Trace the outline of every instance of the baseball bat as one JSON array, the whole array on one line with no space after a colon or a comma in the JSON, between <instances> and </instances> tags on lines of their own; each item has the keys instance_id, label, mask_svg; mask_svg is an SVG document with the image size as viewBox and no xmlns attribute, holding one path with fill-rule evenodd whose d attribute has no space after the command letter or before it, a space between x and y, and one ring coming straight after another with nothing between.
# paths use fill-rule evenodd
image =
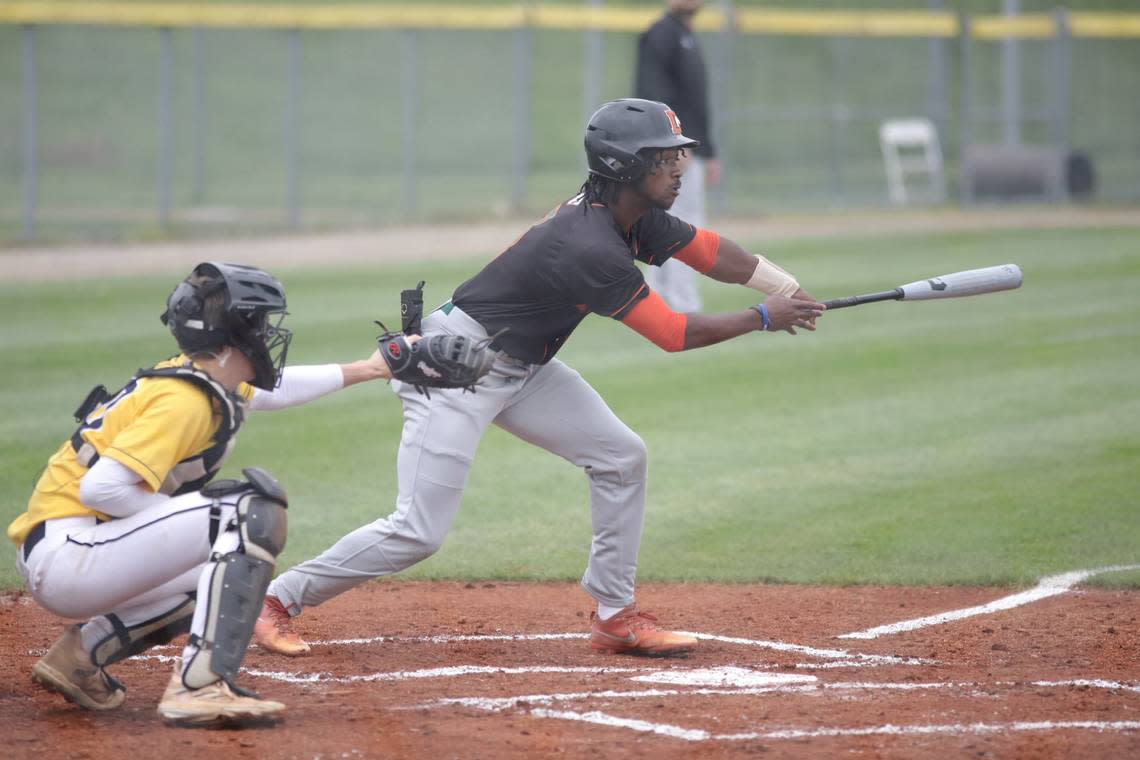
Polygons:
<instances>
[{"instance_id":1,"label":"baseball bat","mask_svg":"<svg viewBox=\"0 0 1140 760\"><path fill-rule=\"evenodd\" d=\"M823 302L829 310L888 300L926 300L963 297L1015 289L1021 286L1023 278L1020 268L1014 263L980 269L961 271L904 284L888 291L833 299Z\"/></svg>"}]
</instances>

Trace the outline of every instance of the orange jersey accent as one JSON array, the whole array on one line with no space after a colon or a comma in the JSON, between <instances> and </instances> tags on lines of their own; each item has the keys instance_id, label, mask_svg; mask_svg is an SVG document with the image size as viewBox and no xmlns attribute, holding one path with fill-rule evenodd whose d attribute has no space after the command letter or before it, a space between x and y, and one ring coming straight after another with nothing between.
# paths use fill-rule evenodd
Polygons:
<instances>
[{"instance_id":1,"label":"orange jersey accent","mask_svg":"<svg viewBox=\"0 0 1140 760\"><path fill-rule=\"evenodd\" d=\"M719 249L720 237L717 233L697 227L695 237L681 250L672 257L681 261L702 274L710 271L715 264Z\"/></svg>"},{"instance_id":2,"label":"orange jersey accent","mask_svg":"<svg viewBox=\"0 0 1140 760\"><path fill-rule=\"evenodd\" d=\"M673 311L659 294L649 288L648 294L641 301L637 303L621 321L666 351L674 352L684 350L687 319L685 314Z\"/></svg>"}]
</instances>

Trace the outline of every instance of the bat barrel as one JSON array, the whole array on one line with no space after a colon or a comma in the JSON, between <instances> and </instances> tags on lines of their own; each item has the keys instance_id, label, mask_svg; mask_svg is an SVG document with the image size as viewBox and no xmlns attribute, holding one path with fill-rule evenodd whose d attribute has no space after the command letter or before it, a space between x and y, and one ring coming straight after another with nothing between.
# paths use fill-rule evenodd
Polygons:
<instances>
[{"instance_id":1,"label":"bat barrel","mask_svg":"<svg viewBox=\"0 0 1140 760\"><path fill-rule=\"evenodd\" d=\"M906 300L922 300L964 297L1015 289L1022 285L1022 272L1015 263L997 266L951 273L925 280L917 281L900 286Z\"/></svg>"}]
</instances>

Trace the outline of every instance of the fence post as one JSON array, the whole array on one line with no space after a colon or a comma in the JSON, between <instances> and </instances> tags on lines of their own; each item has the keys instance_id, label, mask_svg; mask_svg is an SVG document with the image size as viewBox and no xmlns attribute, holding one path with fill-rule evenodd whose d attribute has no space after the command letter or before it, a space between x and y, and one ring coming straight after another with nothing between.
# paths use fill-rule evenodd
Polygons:
<instances>
[{"instance_id":1,"label":"fence post","mask_svg":"<svg viewBox=\"0 0 1140 760\"><path fill-rule=\"evenodd\" d=\"M287 85L285 150L286 154L286 183L287 223L290 228L296 228L299 223L300 194L299 189L299 152L301 136L299 106L300 96L300 29L288 29Z\"/></svg>"},{"instance_id":2,"label":"fence post","mask_svg":"<svg viewBox=\"0 0 1140 760\"><path fill-rule=\"evenodd\" d=\"M719 183L709 188L710 207L718 213L724 213L728 205L728 199L726 178L732 170L732 164L728 157L730 110L732 106L732 75L736 36L736 15L732 0L722 0L719 6L722 13L723 25L719 33L721 42L714 50L710 98L711 123L709 127L714 139L722 171Z\"/></svg>"},{"instance_id":3,"label":"fence post","mask_svg":"<svg viewBox=\"0 0 1140 760\"><path fill-rule=\"evenodd\" d=\"M850 110L844 98L846 91L846 74L850 44L850 37L834 37L830 41L832 68L832 102L830 110L830 167L832 203L841 205L845 199L845 183L844 168L846 149L846 135L850 117Z\"/></svg>"},{"instance_id":4,"label":"fence post","mask_svg":"<svg viewBox=\"0 0 1140 760\"><path fill-rule=\"evenodd\" d=\"M930 39L929 48L930 66L928 84L928 101L927 108L928 116L936 126L941 144L946 147L949 141L948 124L950 110L948 100L947 75L947 47L945 39L935 36ZM929 0L930 11L941 12L945 10L945 0Z\"/></svg>"},{"instance_id":5,"label":"fence post","mask_svg":"<svg viewBox=\"0 0 1140 760\"><path fill-rule=\"evenodd\" d=\"M159 28L160 43L157 173L159 226L165 231L170 227L173 128L172 107L172 55L172 29L168 27Z\"/></svg>"},{"instance_id":6,"label":"fence post","mask_svg":"<svg viewBox=\"0 0 1140 760\"><path fill-rule=\"evenodd\" d=\"M205 45L203 28L195 27L192 32L193 50L193 75L194 79L193 108L191 116L191 125L193 152L192 199L197 204L204 202L206 195L206 134L208 120L206 110L205 79Z\"/></svg>"},{"instance_id":7,"label":"fence post","mask_svg":"<svg viewBox=\"0 0 1140 760\"><path fill-rule=\"evenodd\" d=\"M516 211L522 210L526 202L530 156L530 93L532 73L532 31L529 12L516 33L515 56L515 106L514 119L515 145L511 194L511 208Z\"/></svg>"},{"instance_id":8,"label":"fence post","mask_svg":"<svg viewBox=\"0 0 1140 760\"><path fill-rule=\"evenodd\" d=\"M1003 142L1008 145L1016 145L1021 143L1021 121L1020 40L1011 36L1002 40L1002 104ZM1013 17L1019 14L1019 0L1002 0L1003 16Z\"/></svg>"},{"instance_id":9,"label":"fence post","mask_svg":"<svg viewBox=\"0 0 1140 760\"><path fill-rule=\"evenodd\" d=\"M1072 41L1068 13L1064 8L1057 8L1054 13L1056 35L1053 42L1052 59L1055 86L1053 90L1053 105L1051 117L1051 137L1056 147L1063 152L1069 149L1069 118L1071 106L1071 49Z\"/></svg>"},{"instance_id":10,"label":"fence post","mask_svg":"<svg viewBox=\"0 0 1140 760\"><path fill-rule=\"evenodd\" d=\"M967 205L973 203L972 178L967 170L966 161L966 153L972 142L972 93L973 81L971 70L972 32L970 18L963 9L959 11L959 28L960 62L961 67L959 104L960 118L958 155L959 177L959 199L961 204Z\"/></svg>"},{"instance_id":11,"label":"fence post","mask_svg":"<svg viewBox=\"0 0 1140 760\"><path fill-rule=\"evenodd\" d=\"M416 158L417 144L416 140L418 100L418 58L419 32L411 27L401 31L402 41L401 90L402 110L402 145L403 159L402 163L404 211L405 218L412 219L418 212L418 187L416 167Z\"/></svg>"},{"instance_id":12,"label":"fence post","mask_svg":"<svg viewBox=\"0 0 1140 760\"><path fill-rule=\"evenodd\" d=\"M36 57L36 27L27 24L23 29L23 63L23 95L22 109L23 113L22 138L22 185L23 193L22 232L24 239L29 240L35 236L38 195L38 104Z\"/></svg>"},{"instance_id":13,"label":"fence post","mask_svg":"<svg viewBox=\"0 0 1140 760\"><path fill-rule=\"evenodd\" d=\"M1055 33L1052 49L1052 63L1054 83L1050 123L1051 140L1056 150L1059 163L1057 170L1058 181L1052 188L1054 201L1063 201L1066 195L1066 163L1069 151L1069 136L1068 123L1071 106L1071 32L1068 15L1065 9L1058 8L1054 11Z\"/></svg>"},{"instance_id":14,"label":"fence post","mask_svg":"<svg viewBox=\"0 0 1140 760\"><path fill-rule=\"evenodd\" d=\"M603 33L599 28L589 27L584 32L583 47L584 51L583 66L583 113L582 124L584 128L595 110L599 107L601 99L604 49L603 44ZM603 0L588 0L588 5L592 8L600 8Z\"/></svg>"}]
</instances>

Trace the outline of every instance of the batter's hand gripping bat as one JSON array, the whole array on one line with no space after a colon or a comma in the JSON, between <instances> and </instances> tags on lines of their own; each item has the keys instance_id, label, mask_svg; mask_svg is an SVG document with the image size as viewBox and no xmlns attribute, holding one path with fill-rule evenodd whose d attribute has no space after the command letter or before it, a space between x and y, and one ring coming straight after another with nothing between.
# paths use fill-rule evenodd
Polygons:
<instances>
[{"instance_id":1,"label":"batter's hand gripping bat","mask_svg":"<svg viewBox=\"0 0 1140 760\"><path fill-rule=\"evenodd\" d=\"M1015 289L1021 286L1023 278L1020 268L1015 264L1003 265L957 272L905 284L888 291L833 299L823 302L829 310L888 300L924 300L963 297Z\"/></svg>"}]
</instances>

